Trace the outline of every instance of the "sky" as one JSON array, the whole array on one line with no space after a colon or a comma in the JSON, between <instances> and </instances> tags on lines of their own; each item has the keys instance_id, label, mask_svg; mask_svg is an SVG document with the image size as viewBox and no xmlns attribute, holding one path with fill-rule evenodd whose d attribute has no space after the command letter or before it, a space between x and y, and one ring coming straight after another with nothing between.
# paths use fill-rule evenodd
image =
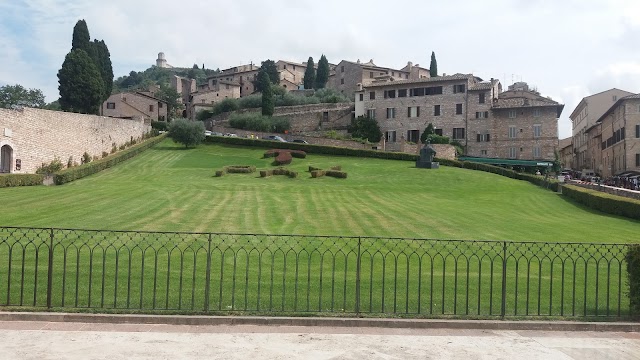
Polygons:
<instances>
[{"instance_id":1,"label":"sky","mask_svg":"<svg viewBox=\"0 0 640 360\"><path fill-rule=\"evenodd\" d=\"M174 66L187 67L197 64L213 69L223 69L252 62L257 64L267 59L303 62L310 56L316 61L325 53L330 63L336 64L343 60L373 60L377 66L403 68L408 61L428 67L432 50L436 54L439 74L471 73L486 80L497 77L505 88L515 81L525 81L541 93L565 105L559 124L559 138L571 136L570 114L582 98L614 87L635 93L640 93L640 0L450 0L446 1L318 0L176 0L0 0L0 86L18 84L28 88L42 89L48 103L58 98L57 73L71 47L73 27L78 20L85 19L92 39L103 39L109 47L115 78L126 75L132 70L142 71L154 64L159 52L164 52L168 63Z\"/></svg>"}]
</instances>

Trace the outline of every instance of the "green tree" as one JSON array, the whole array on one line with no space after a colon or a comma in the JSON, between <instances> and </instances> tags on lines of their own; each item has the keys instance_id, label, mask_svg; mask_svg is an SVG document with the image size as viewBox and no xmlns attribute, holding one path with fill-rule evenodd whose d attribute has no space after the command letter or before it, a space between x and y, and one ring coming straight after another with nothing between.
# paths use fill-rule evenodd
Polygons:
<instances>
[{"instance_id":1,"label":"green tree","mask_svg":"<svg viewBox=\"0 0 640 360\"><path fill-rule=\"evenodd\" d=\"M316 77L315 82L316 80L315 89L321 89L325 88L327 83L330 71L329 64L327 59L325 55L323 54L320 59L318 63L318 69L317 67Z\"/></svg>"},{"instance_id":2,"label":"green tree","mask_svg":"<svg viewBox=\"0 0 640 360\"><path fill-rule=\"evenodd\" d=\"M435 134L435 130L433 124L431 123L429 123L425 130L422 134L420 138L421 143L425 144L427 140L429 135L431 135Z\"/></svg>"},{"instance_id":3,"label":"green tree","mask_svg":"<svg viewBox=\"0 0 640 360\"><path fill-rule=\"evenodd\" d=\"M351 121L348 131L352 137L366 139L371 142L379 142L382 138L382 132L376 120L371 118L367 116L359 116Z\"/></svg>"},{"instance_id":4,"label":"green tree","mask_svg":"<svg viewBox=\"0 0 640 360\"><path fill-rule=\"evenodd\" d=\"M60 98L59 100L62 111L67 111L91 114L98 114L102 103L102 95L104 91L103 83L100 72L88 54L82 49L73 50L67 54L61 68L58 73Z\"/></svg>"},{"instance_id":5,"label":"green tree","mask_svg":"<svg viewBox=\"0 0 640 360\"><path fill-rule=\"evenodd\" d=\"M273 84L279 84L280 82L280 76L275 62L271 60L266 60L261 63L261 70L265 71L269 77L270 83Z\"/></svg>"},{"instance_id":6,"label":"green tree","mask_svg":"<svg viewBox=\"0 0 640 360\"><path fill-rule=\"evenodd\" d=\"M181 100L181 95L173 88L165 84L161 84L159 90L155 93L155 97L166 102L167 104L167 112L168 120L173 119L176 115L177 110L181 109L182 105Z\"/></svg>"},{"instance_id":7,"label":"green tree","mask_svg":"<svg viewBox=\"0 0 640 360\"><path fill-rule=\"evenodd\" d=\"M272 116L274 112L275 103L273 93L269 76L266 70L261 69L258 75L257 81L262 89L262 115L267 116Z\"/></svg>"},{"instance_id":8,"label":"green tree","mask_svg":"<svg viewBox=\"0 0 640 360\"><path fill-rule=\"evenodd\" d=\"M168 127L168 136L173 139L174 142L183 144L186 148L191 147L195 147L203 141L205 137L205 128L203 122L199 121L192 121L182 118L172 120Z\"/></svg>"},{"instance_id":9,"label":"green tree","mask_svg":"<svg viewBox=\"0 0 640 360\"><path fill-rule=\"evenodd\" d=\"M103 82L103 88L104 92L102 97L102 101L106 101L111 94L113 86L113 79L114 77L111 59L110 58L110 53L106 44L103 40L95 40L92 44L93 50L91 56L99 71Z\"/></svg>"},{"instance_id":10,"label":"green tree","mask_svg":"<svg viewBox=\"0 0 640 360\"><path fill-rule=\"evenodd\" d=\"M315 85L316 76L315 71L315 65L312 57L309 57L306 66L306 68L303 81L304 87L304 89L313 89Z\"/></svg>"},{"instance_id":11,"label":"green tree","mask_svg":"<svg viewBox=\"0 0 640 360\"><path fill-rule=\"evenodd\" d=\"M35 108L43 108L45 105L45 98L41 90L37 89L26 89L17 83L16 85L7 85L0 87L0 108L10 108L13 106L23 106Z\"/></svg>"},{"instance_id":12,"label":"green tree","mask_svg":"<svg viewBox=\"0 0 640 360\"><path fill-rule=\"evenodd\" d=\"M435 52L432 51L431 57L430 68L430 76L432 77L436 77L438 76L437 63Z\"/></svg>"},{"instance_id":13,"label":"green tree","mask_svg":"<svg viewBox=\"0 0 640 360\"><path fill-rule=\"evenodd\" d=\"M90 37L88 27L86 22L84 19L77 21L76 25L74 26L72 40L72 50L81 49L85 51L89 54L91 52L91 48Z\"/></svg>"}]
</instances>

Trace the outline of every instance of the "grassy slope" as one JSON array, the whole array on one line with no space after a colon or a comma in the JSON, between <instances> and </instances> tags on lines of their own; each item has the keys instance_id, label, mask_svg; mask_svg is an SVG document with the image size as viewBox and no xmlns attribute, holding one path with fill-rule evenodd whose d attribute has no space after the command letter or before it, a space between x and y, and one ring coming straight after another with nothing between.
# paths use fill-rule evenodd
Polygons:
<instances>
[{"instance_id":1,"label":"grassy slope","mask_svg":"<svg viewBox=\"0 0 640 360\"><path fill-rule=\"evenodd\" d=\"M0 226L25 226L204 232L263 233L335 235L506 240L617 242L637 241L640 222L602 214L568 201L556 194L525 182L476 171L444 167L438 170L417 169L409 162L311 155L306 159L295 159L290 167L301 172L297 179L278 177L263 179L257 174L232 174L219 178L212 177L214 170L226 165L254 165L260 168L270 167L271 159L261 159L263 150L208 145L186 151L166 140L160 145L117 167L67 185L54 187L32 187L0 189ZM309 165L324 167L339 165L350 174L347 180L329 178L311 179L306 171Z\"/></svg>"}]
</instances>

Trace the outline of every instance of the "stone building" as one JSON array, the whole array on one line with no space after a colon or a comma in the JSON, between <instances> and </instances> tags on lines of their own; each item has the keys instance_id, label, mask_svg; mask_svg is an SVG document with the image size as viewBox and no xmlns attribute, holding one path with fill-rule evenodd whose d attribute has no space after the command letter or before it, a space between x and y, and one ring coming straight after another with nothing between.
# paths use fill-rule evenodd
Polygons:
<instances>
[{"instance_id":1,"label":"stone building","mask_svg":"<svg viewBox=\"0 0 640 360\"><path fill-rule=\"evenodd\" d=\"M190 94L197 91L196 80L188 78L177 76L179 75L173 75L171 79L171 87L177 91L181 96L181 100L182 104L186 105L189 101Z\"/></svg>"},{"instance_id":2,"label":"stone building","mask_svg":"<svg viewBox=\"0 0 640 360\"><path fill-rule=\"evenodd\" d=\"M240 98L240 84L224 80L214 80L209 82L214 86L206 90L199 90L190 94L187 109L187 117L191 119L195 119L198 112L206 109L210 109L217 103L228 98Z\"/></svg>"},{"instance_id":3,"label":"stone building","mask_svg":"<svg viewBox=\"0 0 640 360\"><path fill-rule=\"evenodd\" d=\"M623 175L630 172L636 172L640 174L640 93L619 98L596 122L601 124L601 143L600 143L602 162L602 177L606 177Z\"/></svg>"},{"instance_id":4,"label":"stone building","mask_svg":"<svg viewBox=\"0 0 640 360\"><path fill-rule=\"evenodd\" d=\"M168 64L164 53L163 52L159 52L161 53L158 53L158 57L156 60L156 66L160 68L172 68L174 67Z\"/></svg>"},{"instance_id":5,"label":"stone building","mask_svg":"<svg viewBox=\"0 0 640 360\"><path fill-rule=\"evenodd\" d=\"M152 96L153 92L123 92L111 95L102 105L101 110L102 115L110 117L127 118L142 117L146 119L150 119L156 121L165 121L167 118L167 103Z\"/></svg>"},{"instance_id":6,"label":"stone building","mask_svg":"<svg viewBox=\"0 0 640 360\"><path fill-rule=\"evenodd\" d=\"M476 157L530 160L541 159L552 160L558 145L557 124L563 105L541 96L523 83L503 92L500 82L493 79L487 82L470 74L456 74L415 80L377 81L355 92L355 116L367 115L377 120L384 134L388 149L393 150L406 141L416 143L420 141L420 135L430 123L434 126L436 134L455 140L465 147L467 155Z\"/></svg>"},{"instance_id":7,"label":"stone building","mask_svg":"<svg viewBox=\"0 0 640 360\"><path fill-rule=\"evenodd\" d=\"M594 126L599 118L619 99L625 96L634 94L617 88L613 88L584 98L583 98L573 111L570 116L572 123L572 130L574 159L572 169L579 171L586 169L595 170L592 168L594 161L589 156L587 150L589 139L587 134L587 130Z\"/></svg>"},{"instance_id":8,"label":"stone building","mask_svg":"<svg viewBox=\"0 0 640 360\"><path fill-rule=\"evenodd\" d=\"M404 80L417 80L429 77L429 70L420 67L416 63L415 67L410 61L403 69L394 69L378 66L371 60L365 63L343 60L336 65L328 80L327 87L343 93L348 96L352 96L358 89L359 84L365 87L376 82L380 82Z\"/></svg>"},{"instance_id":9,"label":"stone building","mask_svg":"<svg viewBox=\"0 0 640 360\"><path fill-rule=\"evenodd\" d=\"M249 95L255 92L255 88L253 84L257 77L260 67L252 63L250 64L242 65L222 70L219 74L212 76L207 79L209 85L209 89L215 89L218 82L223 81L230 83L237 83L240 87L240 97Z\"/></svg>"},{"instance_id":10,"label":"stone building","mask_svg":"<svg viewBox=\"0 0 640 360\"><path fill-rule=\"evenodd\" d=\"M573 138L569 137L564 139L560 139L558 148L559 158L563 169L571 169L572 167L573 158L572 139Z\"/></svg>"}]
</instances>

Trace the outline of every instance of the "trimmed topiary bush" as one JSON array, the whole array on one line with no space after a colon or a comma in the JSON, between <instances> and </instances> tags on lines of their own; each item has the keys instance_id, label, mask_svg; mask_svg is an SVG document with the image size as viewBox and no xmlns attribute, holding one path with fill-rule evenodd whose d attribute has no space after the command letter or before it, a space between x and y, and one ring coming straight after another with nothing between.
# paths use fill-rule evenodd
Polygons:
<instances>
[{"instance_id":1,"label":"trimmed topiary bush","mask_svg":"<svg viewBox=\"0 0 640 360\"><path fill-rule=\"evenodd\" d=\"M347 177L347 173L345 172L334 170L327 170L329 171L325 171L325 175L328 176L337 178L341 178L346 179Z\"/></svg>"},{"instance_id":2,"label":"trimmed topiary bush","mask_svg":"<svg viewBox=\"0 0 640 360\"><path fill-rule=\"evenodd\" d=\"M577 186L565 185L562 189L562 194L582 204L594 209L610 214L623 216L633 219L640 220L640 200L632 199L609 194L594 190L582 188Z\"/></svg>"},{"instance_id":3,"label":"trimmed topiary bush","mask_svg":"<svg viewBox=\"0 0 640 360\"><path fill-rule=\"evenodd\" d=\"M255 166L243 165L233 165L229 166L226 166L224 169L225 172L230 173L252 173L256 171L256 167Z\"/></svg>"},{"instance_id":4,"label":"trimmed topiary bush","mask_svg":"<svg viewBox=\"0 0 640 360\"><path fill-rule=\"evenodd\" d=\"M273 149L265 152L263 156L266 158L275 156L276 158L273 165L287 165L291 163L292 157L301 158L306 158L306 152L298 150L280 149Z\"/></svg>"},{"instance_id":5,"label":"trimmed topiary bush","mask_svg":"<svg viewBox=\"0 0 640 360\"><path fill-rule=\"evenodd\" d=\"M216 170L214 176L217 177L222 177L224 175L225 171L223 170Z\"/></svg>"},{"instance_id":6,"label":"trimmed topiary bush","mask_svg":"<svg viewBox=\"0 0 640 360\"><path fill-rule=\"evenodd\" d=\"M44 174L4 174L0 176L0 188L7 187L25 186L29 186L42 185L44 178Z\"/></svg>"},{"instance_id":7,"label":"trimmed topiary bush","mask_svg":"<svg viewBox=\"0 0 640 360\"><path fill-rule=\"evenodd\" d=\"M263 177L268 177L274 175L282 175L287 176L291 178L296 178L298 174L297 172L284 168L275 168L277 169L267 170L260 170L260 176Z\"/></svg>"}]
</instances>

